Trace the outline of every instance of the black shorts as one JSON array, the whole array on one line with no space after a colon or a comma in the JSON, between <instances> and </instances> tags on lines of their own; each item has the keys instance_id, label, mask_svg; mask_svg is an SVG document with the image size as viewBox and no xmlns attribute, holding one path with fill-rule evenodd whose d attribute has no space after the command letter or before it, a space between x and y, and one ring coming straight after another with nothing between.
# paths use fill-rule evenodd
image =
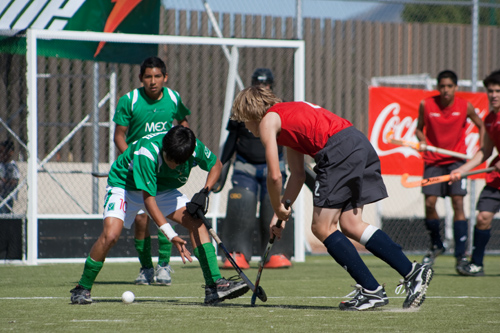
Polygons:
<instances>
[{"instance_id":1,"label":"black shorts","mask_svg":"<svg viewBox=\"0 0 500 333\"><path fill-rule=\"evenodd\" d=\"M478 200L476 207L477 210L481 212L482 211L497 213L500 209L500 190L489 186L485 186L482 191Z\"/></svg>"},{"instance_id":2,"label":"black shorts","mask_svg":"<svg viewBox=\"0 0 500 333\"><path fill-rule=\"evenodd\" d=\"M380 161L373 147L365 135L353 127L349 127L336 134L329 139L326 146L315 155L316 166L313 170L317 173L313 195L314 206L319 207L339 209L346 211L380 200L388 196L381 174Z\"/></svg>"},{"instance_id":3,"label":"black shorts","mask_svg":"<svg viewBox=\"0 0 500 333\"><path fill-rule=\"evenodd\" d=\"M446 182L438 183L431 185L422 187L422 192L424 195L445 197L447 196L456 195L465 196L467 193L467 179L463 177L460 181L454 182L450 185ZM452 170L456 169L465 163L465 161L459 161L445 165L439 166L435 166L425 165L423 178L428 178L440 176L449 174Z\"/></svg>"}]
</instances>

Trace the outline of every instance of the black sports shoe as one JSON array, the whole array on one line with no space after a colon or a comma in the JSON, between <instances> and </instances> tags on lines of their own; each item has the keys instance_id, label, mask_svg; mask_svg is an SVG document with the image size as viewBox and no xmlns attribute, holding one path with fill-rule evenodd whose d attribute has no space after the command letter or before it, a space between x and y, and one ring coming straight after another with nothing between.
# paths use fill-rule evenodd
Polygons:
<instances>
[{"instance_id":1,"label":"black sports shoe","mask_svg":"<svg viewBox=\"0 0 500 333\"><path fill-rule=\"evenodd\" d=\"M352 300L340 302L339 306L340 310L352 311L353 310L365 310L386 305L389 303L387 295L383 286L379 286L376 290L370 291L364 288L361 285L357 284L353 287L356 289L345 297L353 296Z\"/></svg>"},{"instance_id":2,"label":"black sports shoe","mask_svg":"<svg viewBox=\"0 0 500 333\"><path fill-rule=\"evenodd\" d=\"M445 247L438 247L435 245L433 245L433 246L427 253L422 260L422 264L432 266L435 260L435 258L445 252Z\"/></svg>"},{"instance_id":3,"label":"black sports shoe","mask_svg":"<svg viewBox=\"0 0 500 333\"><path fill-rule=\"evenodd\" d=\"M90 291L79 285L76 286L76 287L71 290L70 289L71 295L71 303L74 304L91 304L92 302Z\"/></svg>"},{"instance_id":4,"label":"black sports shoe","mask_svg":"<svg viewBox=\"0 0 500 333\"><path fill-rule=\"evenodd\" d=\"M466 263L465 265L458 267L457 266L457 270L460 275L469 276L483 276L485 275L483 266L480 266L473 263Z\"/></svg>"},{"instance_id":5,"label":"black sports shoe","mask_svg":"<svg viewBox=\"0 0 500 333\"><path fill-rule=\"evenodd\" d=\"M242 281L235 281L236 277L232 277L228 279L222 278L218 279L214 285L209 286L205 286L205 294L206 294L204 302L206 304L214 305L227 299L231 299L239 297L246 293L250 288Z\"/></svg>"},{"instance_id":6,"label":"black sports shoe","mask_svg":"<svg viewBox=\"0 0 500 333\"><path fill-rule=\"evenodd\" d=\"M466 257L464 256L460 256L462 257L457 257L456 261L456 265L455 267L458 274L460 274L460 270L462 270L464 266L468 265L469 263Z\"/></svg>"},{"instance_id":7,"label":"black sports shoe","mask_svg":"<svg viewBox=\"0 0 500 333\"><path fill-rule=\"evenodd\" d=\"M433 268L429 265L424 265L414 262L411 272L404 279L400 280L400 283L396 289L396 294L400 294L401 288L399 287L404 287L406 292L407 296L403 304L403 308L416 308L420 306L424 301L426 292L429 284L433 276Z\"/></svg>"}]
</instances>

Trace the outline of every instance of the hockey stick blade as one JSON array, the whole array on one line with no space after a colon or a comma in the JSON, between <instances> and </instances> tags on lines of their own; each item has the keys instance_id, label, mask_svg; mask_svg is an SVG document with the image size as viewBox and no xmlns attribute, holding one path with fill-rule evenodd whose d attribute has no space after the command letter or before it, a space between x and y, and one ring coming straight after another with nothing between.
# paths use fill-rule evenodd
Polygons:
<instances>
[{"instance_id":1,"label":"hockey stick blade","mask_svg":"<svg viewBox=\"0 0 500 333\"><path fill-rule=\"evenodd\" d=\"M419 148L419 143L414 142L410 141L393 139L394 133L393 131L389 131L386 135L386 141L393 144L402 146L407 147L414 148L412 149L418 150Z\"/></svg>"},{"instance_id":2,"label":"hockey stick blade","mask_svg":"<svg viewBox=\"0 0 500 333\"><path fill-rule=\"evenodd\" d=\"M259 287L260 280L264 266L264 262L265 263L274 243L275 239L275 235L273 233L266 247L266 249L264 255L259 263L259 268L255 284L255 290L251 298L251 306L255 306L256 299L258 295L257 295L256 291L259 290L260 286ZM285 203L285 208L287 209L289 208L291 204L291 200L286 200ZM281 227L282 221L283 220L278 220L276 224L277 228ZM262 300L263 299L259 297L259 299L261 299ZM266 299L267 301L267 296Z\"/></svg>"},{"instance_id":3,"label":"hockey stick blade","mask_svg":"<svg viewBox=\"0 0 500 333\"><path fill-rule=\"evenodd\" d=\"M410 174L406 173L401 176L401 184L406 188L411 188L427 186L434 184L439 183L450 181L451 177L449 174L435 177L426 178L421 180L408 182L407 180ZM496 169L493 167L488 167L490 168L481 169L468 172L461 174L460 178L465 178L471 175L482 173L487 173Z\"/></svg>"},{"instance_id":4,"label":"hockey stick blade","mask_svg":"<svg viewBox=\"0 0 500 333\"><path fill-rule=\"evenodd\" d=\"M225 255L237 272L242 279L252 292L257 293L257 298L258 296L263 302L267 301L267 296L263 288L257 288L242 271L218 236L213 229L210 223L206 218L204 214L201 209L198 209L196 213L197 217L201 219L203 223L208 230L210 234L214 239L219 246L223 251Z\"/></svg>"}]
</instances>

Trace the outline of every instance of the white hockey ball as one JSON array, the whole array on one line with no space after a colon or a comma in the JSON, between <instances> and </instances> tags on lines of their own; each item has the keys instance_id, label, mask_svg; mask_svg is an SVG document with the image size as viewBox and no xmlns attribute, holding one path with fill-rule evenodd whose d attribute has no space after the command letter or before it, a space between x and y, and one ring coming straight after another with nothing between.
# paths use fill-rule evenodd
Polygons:
<instances>
[{"instance_id":1,"label":"white hockey ball","mask_svg":"<svg viewBox=\"0 0 500 333\"><path fill-rule=\"evenodd\" d=\"M129 291L125 291L122 295L122 300L125 304L129 304L133 302L135 298L135 296L133 292Z\"/></svg>"}]
</instances>

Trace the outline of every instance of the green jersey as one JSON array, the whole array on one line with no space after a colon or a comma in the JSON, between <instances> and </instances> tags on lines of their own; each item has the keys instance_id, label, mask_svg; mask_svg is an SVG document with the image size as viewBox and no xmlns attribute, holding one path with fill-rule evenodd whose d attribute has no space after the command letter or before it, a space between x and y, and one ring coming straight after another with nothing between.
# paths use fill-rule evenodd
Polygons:
<instances>
[{"instance_id":1,"label":"green jersey","mask_svg":"<svg viewBox=\"0 0 500 333\"><path fill-rule=\"evenodd\" d=\"M117 125L129 127L126 138L126 143L129 144L144 136L149 134L167 131L172 127L174 119L179 122L185 119L191 112L182 102L179 93L167 87L163 87L163 97L159 100L152 100L147 96L143 87L141 87L130 92L120 98L118 104L113 120Z\"/></svg>"},{"instance_id":2,"label":"green jersey","mask_svg":"<svg viewBox=\"0 0 500 333\"><path fill-rule=\"evenodd\" d=\"M191 157L183 164L179 165L174 169L170 169L163 159L162 152L162 140L166 132L162 132L148 135L131 144L117 159L113 164L110 170L108 178L108 185L123 188L130 191L138 191L143 190L155 197L157 192L178 188L186 184L192 168L198 165L202 170L209 171L215 165L217 158L200 140L196 139L197 143L194 151Z\"/></svg>"}]
</instances>

